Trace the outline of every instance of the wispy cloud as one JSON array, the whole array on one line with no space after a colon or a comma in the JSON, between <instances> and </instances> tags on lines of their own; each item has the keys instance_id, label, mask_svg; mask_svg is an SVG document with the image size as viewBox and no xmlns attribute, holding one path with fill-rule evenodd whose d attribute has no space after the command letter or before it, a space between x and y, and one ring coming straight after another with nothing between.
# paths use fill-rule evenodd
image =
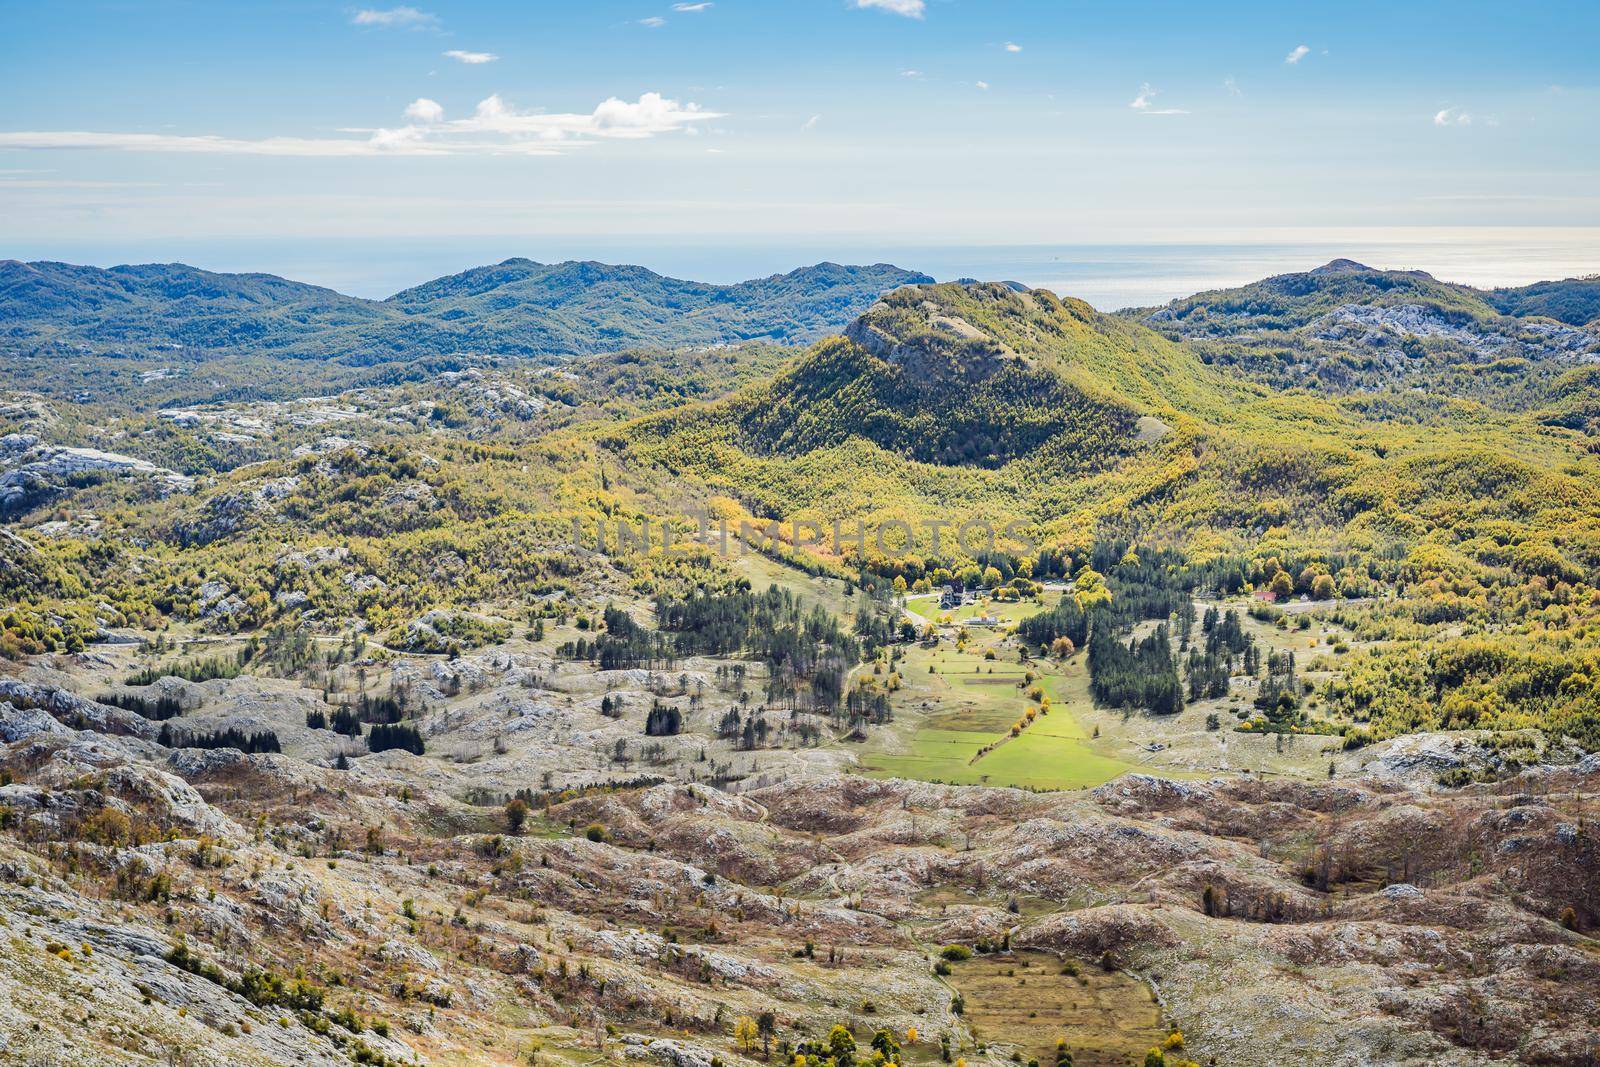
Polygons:
<instances>
[{"instance_id":1,"label":"wispy cloud","mask_svg":"<svg viewBox=\"0 0 1600 1067\"><path fill-rule=\"evenodd\" d=\"M911 18L922 18L926 10L925 0L855 0L855 7L862 9L876 9Z\"/></svg>"},{"instance_id":2,"label":"wispy cloud","mask_svg":"<svg viewBox=\"0 0 1600 1067\"><path fill-rule=\"evenodd\" d=\"M1190 113L1187 109L1170 108L1155 108L1152 103L1159 92L1148 83L1143 83L1138 94L1129 104L1130 108L1144 115L1186 115Z\"/></svg>"},{"instance_id":3,"label":"wispy cloud","mask_svg":"<svg viewBox=\"0 0 1600 1067\"><path fill-rule=\"evenodd\" d=\"M1233 96L1242 96L1243 93L1233 76L1230 75L1224 78L1223 84L1224 88Z\"/></svg>"},{"instance_id":4,"label":"wispy cloud","mask_svg":"<svg viewBox=\"0 0 1600 1067\"><path fill-rule=\"evenodd\" d=\"M975 82L975 87L980 90L987 91L990 87L989 83L980 79L979 81Z\"/></svg>"},{"instance_id":5,"label":"wispy cloud","mask_svg":"<svg viewBox=\"0 0 1600 1067\"><path fill-rule=\"evenodd\" d=\"M9 190L101 190L131 188L163 188L163 183L156 182L109 180L47 179L16 179L8 177L0 177L0 189ZM2 176L12 172L0 172Z\"/></svg>"},{"instance_id":6,"label":"wispy cloud","mask_svg":"<svg viewBox=\"0 0 1600 1067\"><path fill-rule=\"evenodd\" d=\"M249 139L204 135L66 131L0 132L0 148L44 150L68 149L312 157L484 155L554 155L581 144L602 140L637 140L677 132L690 132L702 123L726 116L691 103L682 103L649 91L633 102L610 97L588 113L519 112L495 94L480 101L471 117L446 121L442 105L422 97L405 108L405 126L346 131L366 137L280 137Z\"/></svg>"},{"instance_id":7,"label":"wispy cloud","mask_svg":"<svg viewBox=\"0 0 1600 1067\"><path fill-rule=\"evenodd\" d=\"M700 2L696 3L675 3L672 8L673 11L683 13L696 13L703 12L713 7L715 3L709 2Z\"/></svg>"},{"instance_id":8,"label":"wispy cloud","mask_svg":"<svg viewBox=\"0 0 1600 1067\"><path fill-rule=\"evenodd\" d=\"M1459 108L1452 107L1440 110L1433 116L1433 124L1439 127L1472 125L1473 119L1471 113Z\"/></svg>"},{"instance_id":9,"label":"wispy cloud","mask_svg":"<svg viewBox=\"0 0 1600 1067\"><path fill-rule=\"evenodd\" d=\"M499 58L496 54L485 52L480 52L452 49L442 53L445 57L450 58L469 65L479 65L494 62Z\"/></svg>"},{"instance_id":10,"label":"wispy cloud","mask_svg":"<svg viewBox=\"0 0 1600 1067\"><path fill-rule=\"evenodd\" d=\"M915 69L905 69L900 72L900 77L911 78L919 78L923 77L923 72Z\"/></svg>"},{"instance_id":11,"label":"wispy cloud","mask_svg":"<svg viewBox=\"0 0 1600 1067\"><path fill-rule=\"evenodd\" d=\"M1019 53L1023 51L1022 46L1008 41L1003 46L1004 50L1009 53Z\"/></svg>"},{"instance_id":12,"label":"wispy cloud","mask_svg":"<svg viewBox=\"0 0 1600 1067\"><path fill-rule=\"evenodd\" d=\"M1304 44L1299 44L1286 55L1284 62L1290 65L1297 65L1304 57L1310 53L1310 47Z\"/></svg>"},{"instance_id":13,"label":"wispy cloud","mask_svg":"<svg viewBox=\"0 0 1600 1067\"><path fill-rule=\"evenodd\" d=\"M652 28L658 28L666 24L666 19L659 16L649 16L638 20L638 24Z\"/></svg>"},{"instance_id":14,"label":"wispy cloud","mask_svg":"<svg viewBox=\"0 0 1600 1067\"><path fill-rule=\"evenodd\" d=\"M800 126L801 132L809 132L817 128L822 118L821 114L813 114Z\"/></svg>"},{"instance_id":15,"label":"wispy cloud","mask_svg":"<svg viewBox=\"0 0 1600 1067\"><path fill-rule=\"evenodd\" d=\"M400 6L388 9L360 9L352 16L351 21L354 25L403 28L435 28L440 24L437 16L410 6Z\"/></svg>"}]
</instances>

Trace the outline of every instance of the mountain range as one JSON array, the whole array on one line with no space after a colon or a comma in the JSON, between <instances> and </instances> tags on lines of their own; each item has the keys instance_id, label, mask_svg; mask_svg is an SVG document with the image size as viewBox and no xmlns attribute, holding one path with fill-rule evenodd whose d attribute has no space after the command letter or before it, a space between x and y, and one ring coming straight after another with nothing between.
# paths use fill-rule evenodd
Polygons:
<instances>
[{"instance_id":1,"label":"mountain range","mask_svg":"<svg viewBox=\"0 0 1600 1067\"><path fill-rule=\"evenodd\" d=\"M266 274L221 274L175 263L100 268L50 262L0 261L0 340L19 350L62 348L91 353L182 354L200 358L259 355L360 365L457 355L557 358L643 346L715 345L756 339L797 345L839 330L889 288L933 279L890 265L852 266L824 263L729 286L678 280L638 267L585 262L542 264L520 258L429 281L384 300L367 300Z\"/></svg>"}]
</instances>

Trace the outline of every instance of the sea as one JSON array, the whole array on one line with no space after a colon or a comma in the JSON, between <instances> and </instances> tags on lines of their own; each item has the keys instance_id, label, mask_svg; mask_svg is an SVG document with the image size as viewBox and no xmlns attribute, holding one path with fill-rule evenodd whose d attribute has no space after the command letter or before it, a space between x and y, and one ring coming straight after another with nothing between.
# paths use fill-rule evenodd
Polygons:
<instances>
[{"instance_id":1,"label":"sea","mask_svg":"<svg viewBox=\"0 0 1600 1067\"><path fill-rule=\"evenodd\" d=\"M134 262L182 262L215 271L271 273L367 298L381 298L436 277L515 256L550 262L574 258L638 264L670 276L725 284L770 275L826 260L843 263L889 262L948 281L967 279L1014 281L1082 299L1101 310L1151 306L1206 290L1233 287L1273 275L1307 270L1339 257L1386 269L1424 270L1438 278L1485 288L1600 274L1600 230L1592 228L1480 229L1315 232L1285 240L1205 241L1188 240L980 245L865 241L854 237L831 239L750 238L716 243L615 236L503 237L149 241L114 245L68 242L42 247L0 249L0 255L23 259L54 259L104 266Z\"/></svg>"}]
</instances>

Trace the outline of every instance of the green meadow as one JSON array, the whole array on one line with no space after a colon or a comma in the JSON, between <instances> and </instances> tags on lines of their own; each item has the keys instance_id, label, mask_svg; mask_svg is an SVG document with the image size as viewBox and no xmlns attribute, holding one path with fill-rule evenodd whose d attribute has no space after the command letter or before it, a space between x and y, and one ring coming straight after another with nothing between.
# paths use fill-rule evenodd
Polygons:
<instances>
[{"instance_id":1,"label":"green meadow","mask_svg":"<svg viewBox=\"0 0 1600 1067\"><path fill-rule=\"evenodd\" d=\"M861 755L862 772L876 776L1047 790L1084 788L1098 785L1132 769L1131 765L1101 750L1072 713L1073 703L1088 700L1082 662L1072 661L1063 667L1041 660L1025 666L1015 661L1016 652L999 650L1005 640L986 631L971 631L969 650L958 652L942 642L938 649L913 648L901 668L904 687L896 696L896 726L872 741ZM1030 669L1053 704L1017 737L1009 737L1010 728L1032 705L1021 685ZM1031 602L996 606L1014 621L1040 609ZM983 653L992 647L1012 660L986 659ZM978 753L990 744L997 746L979 758Z\"/></svg>"}]
</instances>

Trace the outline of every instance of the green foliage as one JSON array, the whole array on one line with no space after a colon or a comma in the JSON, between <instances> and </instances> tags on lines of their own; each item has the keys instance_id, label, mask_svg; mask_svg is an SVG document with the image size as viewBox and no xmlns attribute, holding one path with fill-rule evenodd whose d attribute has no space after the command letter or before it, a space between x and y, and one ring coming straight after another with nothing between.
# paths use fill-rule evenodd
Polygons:
<instances>
[{"instance_id":1,"label":"green foliage","mask_svg":"<svg viewBox=\"0 0 1600 1067\"><path fill-rule=\"evenodd\" d=\"M231 748L247 753L281 753L280 743L275 732L270 730L248 732L232 727L203 732L196 732L164 723L158 736L158 743L168 748Z\"/></svg>"},{"instance_id":2,"label":"green foliage","mask_svg":"<svg viewBox=\"0 0 1600 1067\"><path fill-rule=\"evenodd\" d=\"M1600 275L1556 281L1543 281L1520 287L1495 289L1485 294L1487 300L1503 313L1520 317L1543 316L1576 326L1600 321Z\"/></svg>"}]
</instances>

